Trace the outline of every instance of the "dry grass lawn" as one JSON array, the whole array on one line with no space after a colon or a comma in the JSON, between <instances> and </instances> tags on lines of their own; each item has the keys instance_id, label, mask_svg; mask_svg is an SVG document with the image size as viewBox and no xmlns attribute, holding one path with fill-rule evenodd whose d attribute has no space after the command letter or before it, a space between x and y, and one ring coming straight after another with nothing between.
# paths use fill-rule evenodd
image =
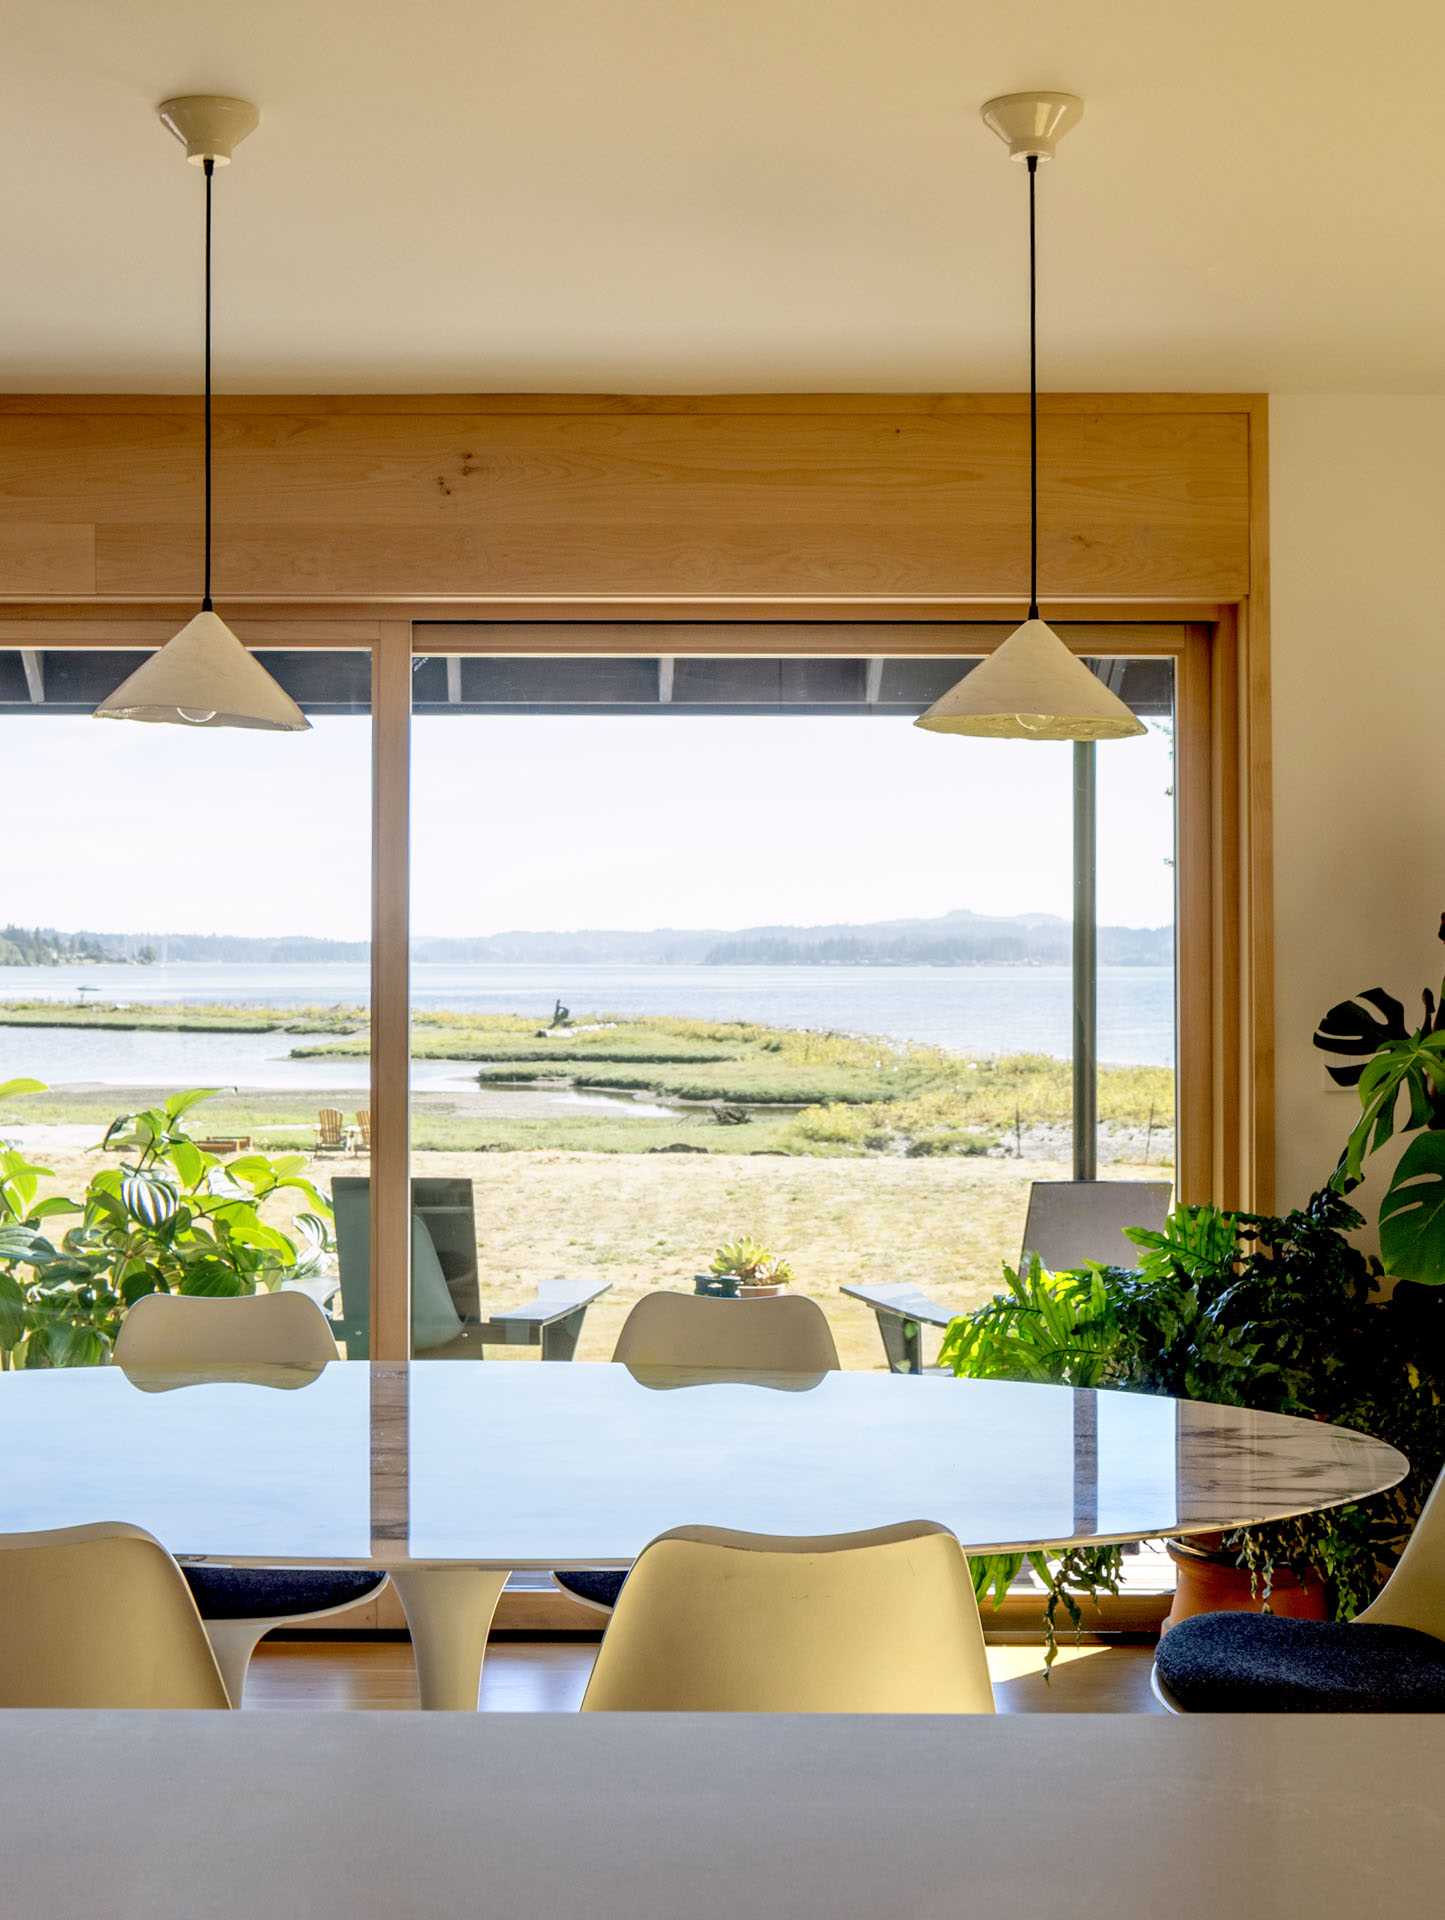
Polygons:
<instances>
[{"instance_id":1,"label":"dry grass lawn","mask_svg":"<svg viewBox=\"0 0 1445 1920\"><path fill-rule=\"evenodd\" d=\"M1018 1258L1030 1180L1070 1178L1070 1168L1045 1162L943 1157L924 1159L535 1153L416 1155L416 1172L470 1175L474 1185L484 1307L517 1300L538 1280L563 1277L608 1280L613 1290L589 1310L578 1358L606 1360L628 1308L647 1290L689 1288L720 1242L746 1233L791 1258L797 1289L816 1299L828 1315L846 1368L883 1367L882 1350L873 1314L837 1291L843 1283L913 1282L958 1311L980 1304L997 1290L1000 1260ZM1146 1169L1109 1168L1111 1177L1146 1177Z\"/></svg>"}]
</instances>

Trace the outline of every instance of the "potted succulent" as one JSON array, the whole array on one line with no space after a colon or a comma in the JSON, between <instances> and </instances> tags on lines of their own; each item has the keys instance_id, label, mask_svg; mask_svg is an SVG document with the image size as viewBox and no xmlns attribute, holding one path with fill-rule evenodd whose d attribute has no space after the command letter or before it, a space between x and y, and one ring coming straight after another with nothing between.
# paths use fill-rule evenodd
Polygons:
<instances>
[{"instance_id":1,"label":"potted succulent","mask_svg":"<svg viewBox=\"0 0 1445 1920\"><path fill-rule=\"evenodd\" d=\"M744 1237L720 1247L714 1256L708 1274L696 1276L694 1289L700 1294L753 1299L774 1296L784 1291L794 1277L788 1261L750 1238Z\"/></svg>"}]
</instances>

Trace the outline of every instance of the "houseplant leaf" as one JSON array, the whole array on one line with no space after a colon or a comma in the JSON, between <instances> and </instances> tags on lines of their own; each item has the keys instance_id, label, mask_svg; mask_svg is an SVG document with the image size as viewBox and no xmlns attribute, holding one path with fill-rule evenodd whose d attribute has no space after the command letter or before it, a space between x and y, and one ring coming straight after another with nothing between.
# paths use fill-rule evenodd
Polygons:
<instances>
[{"instance_id":1,"label":"houseplant leaf","mask_svg":"<svg viewBox=\"0 0 1445 1920\"><path fill-rule=\"evenodd\" d=\"M1352 1184L1362 1178L1364 1160L1393 1137L1398 1099L1402 1086L1409 1088L1411 1113L1404 1130L1409 1131L1425 1123L1431 1114L1433 1097L1445 1087L1445 1033L1410 1035L1389 1042L1360 1069L1357 1083L1363 1110L1341 1157L1339 1172Z\"/></svg>"},{"instance_id":2,"label":"houseplant leaf","mask_svg":"<svg viewBox=\"0 0 1445 1920\"><path fill-rule=\"evenodd\" d=\"M23 1291L10 1273L0 1270L0 1350L12 1349L24 1336L27 1326Z\"/></svg>"},{"instance_id":3,"label":"houseplant leaf","mask_svg":"<svg viewBox=\"0 0 1445 1920\"><path fill-rule=\"evenodd\" d=\"M127 1210L138 1223L148 1227L157 1227L172 1219L177 1212L179 1196L173 1183L149 1171L136 1171L125 1176L122 1182L122 1199Z\"/></svg>"},{"instance_id":4,"label":"houseplant leaf","mask_svg":"<svg viewBox=\"0 0 1445 1920\"><path fill-rule=\"evenodd\" d=\"M1364 1069L1363 1062L1390 1043L1409 1037L1403 1005L1382 988L1373 988L1335 1005L1320 1020L1312 1042L1320 1050L1359 1059L1361 1064L1326 1069L1338 1085L1357 1085Z\"/></svg>"},{"instance_id":5,"label":"houseplant leaf","mask_svg":"<svg viewBox=\"0 0 1445 1920\"><path fill-rule=\"evenodd\" d=\"M1445 1285L1445 1132L1421 1132L1403 1155L1380 1208L1380 1249L1387 1269L1397 1277L1431 1285Z\"/></svg>"},{"instance_id":6,"label":"houseplant leaf","mask_svg":"<svg viewBox=\"0 0 1445 1920\"><path fill-rule=\"evenodd\" d=\"M166 1100L164 1110L165 1118L173 1123L181 1118L189 1111L197 1105L216 1096L220 1090L213 1088L198 1088L172 1095Z\"/></svg>"},{"instance_id":7,"label":"houseplant leaf","mask_svg":"<svg viewBox=\"0 0 1445 1920\"><path fill-rule=\"evenodd\" d=\"M184 1272L179 1291L187 1296L230 1297L248 1295L254 1291L253 1285L239 1274L232 1265L218 1258L208 1257L189 1263Z\"/></svg>"}]
</instances>

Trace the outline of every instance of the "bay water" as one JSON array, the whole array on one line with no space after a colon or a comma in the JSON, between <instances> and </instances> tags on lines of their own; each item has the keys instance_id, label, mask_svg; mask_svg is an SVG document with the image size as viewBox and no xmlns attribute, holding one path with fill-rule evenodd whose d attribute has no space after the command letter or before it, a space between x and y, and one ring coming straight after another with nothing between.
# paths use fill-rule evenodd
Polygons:
<instances>
[{"instance_id":1,"label":"bay water","mask_svg":"<svg viewBox=\"0 0 1445 1920\"><path fill-rule=\"evenodd\" d=\"M1069 1056L1073 1007L1067 967L670 966L529 964L415 965L412 976L415 1009L525 1014L546 1025L559 998L576 1018L589 1014L666 1015L840 1031L936 1045L964 1055L1028 1051ZM365 1005L370 989L366 964L177 963L0 969L0 1079L29 1073L54 1086L228 1085L251 1089L364 1088L368 1078L366 1060L292 1060L290 1049L313 1042L287 1034L211 1034L6 1025L3 1001L51 1000L61 1004L238 1004L281 1009ZM1107 1064L1174 1064L1174 974L1169 967L1101 968L1099 984L1100 1059ZM419 1089L475 1087L474 1074L454 1063L416 1062L412 1083Z\"/></svg>"}]
</instances>

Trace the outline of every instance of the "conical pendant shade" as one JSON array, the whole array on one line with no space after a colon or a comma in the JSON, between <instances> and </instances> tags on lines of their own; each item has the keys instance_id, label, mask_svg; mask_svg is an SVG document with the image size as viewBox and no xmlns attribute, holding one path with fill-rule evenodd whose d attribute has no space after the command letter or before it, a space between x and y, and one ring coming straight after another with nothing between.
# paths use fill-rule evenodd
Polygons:
<instances>
[{"instance_id":1,"label":"conical pendant shade","mask_svg":"<svg viewBox=\"0 0 1445 1920\"><path fill-rule=\"evenodd\" d=\"M1028 618L1004 643L918 718L915 725L927 730L966 736L1084 742L1135 736L1147 731L1137 717L1077 659L1039 615L1039 542L1037 304L1035 185L1039 160L1052 158L1056 141L1082 114L1082 101L1067 93L1007 95L984 103L983 116L990 128L1009 143L1012 158L1024 160L1028 168L1030 569Z\"/></svg>"},{"instance_id":2,"label":"conical pendant shade","mask_svg":"<svg viewBox=\"0 0 1445 1920\"><path fill-rule=\"evenodd\" d=\"M915 721L919 728L945 733L994 738L1093 741L1138 735L1146 731L1139 718L1080 661L1044 621L1032 617Z\"/></svg>"},{"instance_id":3,"label":"conical pendant shade","mask_svg":"<svg viewBox=\"0 0 1445 1920\"><path fill-rule=\"evenodd\" d=\"M301 709L213 611L201 611L173 639L151 657L96 709L96 717L148 722L287 731L309 730L310 724Z\"/></svg>"},{"instance_id":4,"label":"conical pendant shade","mask_svg":"<svg viewBox=\"0 0 1445 1920\"><path fill-rule=\"evenodd\" d=\"M146 722L296 732L311 729L299 707L212 610L212 187L215 168L230 163L235 146L254 129L260 116L252 103L229 96L196 95L171 98L160 105L161 122L187 146L187 159L202 166L205 175L203 483L203 609L96 709L94 717Z\"/></svg>"}]
</instances>

